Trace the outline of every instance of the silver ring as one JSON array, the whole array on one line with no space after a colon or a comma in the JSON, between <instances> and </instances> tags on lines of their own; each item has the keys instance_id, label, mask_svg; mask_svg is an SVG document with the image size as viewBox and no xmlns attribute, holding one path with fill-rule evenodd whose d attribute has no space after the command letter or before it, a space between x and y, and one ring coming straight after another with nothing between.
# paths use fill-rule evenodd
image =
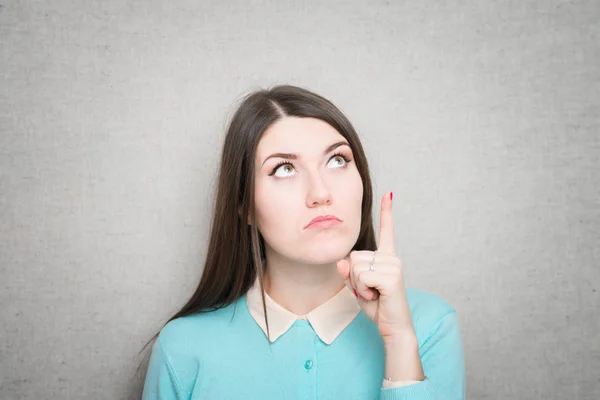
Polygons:
<instances>
[{"instance_id":1,"label":"silver ring","mask_svg":"<svg viewBox=\"0 0 600 400\"><path fill-rule=\"evenodd\" d=\"M374 264L376 255L376 251L374 251L373 257L370 263L369 267L369 271L374 271Z\"/></svg>"}]
</instances>

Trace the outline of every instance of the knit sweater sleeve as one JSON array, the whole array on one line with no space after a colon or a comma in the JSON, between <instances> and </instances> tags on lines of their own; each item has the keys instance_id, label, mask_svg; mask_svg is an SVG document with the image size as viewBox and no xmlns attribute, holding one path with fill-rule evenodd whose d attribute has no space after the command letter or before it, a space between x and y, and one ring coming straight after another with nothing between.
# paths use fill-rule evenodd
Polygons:
<instances>
[{"instance_id":1,"label":"knit sweater sleeve","mask_svg":"<svg viewBox=\"0 0 600 400\"><path fill-rule=\"evenodd\" d=\"M465 400L466 394L465 363L461 335L456 312L452 311L440 319L433 327L423 342L419 345L419 351L424 372L426 379L418 383L394 388L381 388L379 398L381 400Z\"/></svg>"},{"instance_id":2,"label":"knit sweater sleeve","mask_svg":"<svg viewBox=\"0 0 600 400\"><path fill-rule=\"evenodd\" d=\"M145 380L143 389L142 400L184 400L183 390L169 358L163 347L159 337L156 341L153 347Z\"/></svg>"}]
</instances>

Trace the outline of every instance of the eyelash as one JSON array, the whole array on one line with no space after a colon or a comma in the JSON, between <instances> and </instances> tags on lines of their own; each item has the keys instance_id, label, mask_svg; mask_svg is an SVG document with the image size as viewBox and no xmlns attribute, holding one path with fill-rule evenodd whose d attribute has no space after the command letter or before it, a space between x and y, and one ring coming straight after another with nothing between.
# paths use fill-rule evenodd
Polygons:
<instances>
[{"instance_id":1,"label":"eyelash","mask_svg":"<svg viewBox=\"0 0 600 400\"><path fill-rule=\"evenodd\" d=\"M295 170L295 166L293 162L284 160L282 161L281 161L273 168L269 174L269 176L273 176L277 170L277 169L283 165L291 165ZM337 156L343 158L347 166L351 161L347 156L340 152L336 152L330 157L329 161L333 158Z\"/></svg>"}]
</instances>

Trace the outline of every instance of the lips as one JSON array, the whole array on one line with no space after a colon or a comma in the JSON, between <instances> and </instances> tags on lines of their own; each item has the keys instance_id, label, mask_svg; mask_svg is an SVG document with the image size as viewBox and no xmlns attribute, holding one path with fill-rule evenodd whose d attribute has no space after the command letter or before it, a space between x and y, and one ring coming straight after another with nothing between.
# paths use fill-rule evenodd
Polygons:
<instances>
[{"instance_id":1,"label":"lips","mask_svg":"<svg viewBox=\"0 0 600 400\"><path fill-rule=\"evenodd\" d=\"M319 216L310 221L304 228L308 228L315 224L324 225L322 224L328 225L338 223L342 221L334 215L325 215L323 216Z\"/></svg>"}]
</instances>

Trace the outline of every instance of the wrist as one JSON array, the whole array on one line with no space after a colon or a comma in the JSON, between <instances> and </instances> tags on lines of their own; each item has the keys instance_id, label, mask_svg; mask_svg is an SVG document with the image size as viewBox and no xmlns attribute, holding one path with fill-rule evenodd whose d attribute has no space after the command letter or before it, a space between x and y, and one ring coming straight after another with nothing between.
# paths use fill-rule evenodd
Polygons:
<instances>
[{"instance_id":1,"label":"wrist","mask_svg":"<svg viewBox=\"0 0 600 400\"><path fill-rule=\"evenodd\" d=\"M415 335L406 334L395 338L385 343L384 347L385 353L385 370L384 379L394 381L421 381L425 379L424 372L421 364L418 340Z\"/></svg>"},{"instance_id":2,"label":"wrist","mask_svg":"<svg viewBox=\"0 0 600 400\"><path fill-rule=\"evenodd\" d=\"M418 340L415 333L414 328L411 327L394 333L383 337L384 348L413 347L418 347Z\"/></svg>"},{"instance_id":3,"label":"wrist","mask_svg":"<svg viewBox=\"0 0 600 400\"><path fill-rule=\"evenodd\" d=\"M398 357L398 355L415 354L419 354L419 344L416 336L407 334L406 336L402 336L398 337L390 338L384 341L384 352L387 357Z\"/></svg>"}]
</instances>

